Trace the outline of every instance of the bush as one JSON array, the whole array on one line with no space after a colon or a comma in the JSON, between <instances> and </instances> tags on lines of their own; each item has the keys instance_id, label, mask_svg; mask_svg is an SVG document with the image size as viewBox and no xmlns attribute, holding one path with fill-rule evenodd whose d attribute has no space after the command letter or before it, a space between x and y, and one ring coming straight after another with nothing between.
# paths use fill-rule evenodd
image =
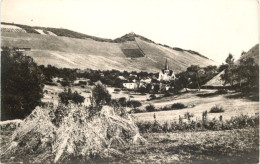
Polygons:
<instances>
[{"instance_id":1,"label":"bush","mask_svg":"<svg viewBox=\"0 0 260 164\"><path fill-rule=\"evenodd\" d=\"M156 97L153 93L151 96L150 94L150 100L156 99Z\"/></svg>"},{"instance_id":2,"label":"bush","mask_svg":"<svg viewBox=\"0 0 260 164\"><path fill-rule=\"evenodd\" d=\"M79 94L78 93L76 90L72 95L71 100L72 98L72 102L74 102L76 104L80 104L84 102L85 98Z\"/></svg>"},{"instance_id":3,"label":"bush","mask_svg":"<svg viewBox=\"0 0 260 164\"><path fill-rule=\"evenodd\" d=\"M132 100L127 102L127 106L130 107L136 108L141 106L143 104L139 101L135 100Z\"/></svg>"},{"instance_id":4,"label":"bush","mask_svg":"<svg viewBox=\"0 0 260 164\"><path fill-rule=\"evenodd\" d=\"M194 117L194 114L189 112L187 112L184 114L184 118L190 120L191 117Z\"/></svg>"},{"instance_id":5,"label":"bush","mask_svg":"<svg viewBox=\"0 0 260 164\"><path fill-rule=\"evenodd\" d=\"M164 97L168 97L172 95L168 92L167 91L164 95Z\"/></svg>"},{"instance_id":6,"label":"bush","mask_svg":"<svg viewBox=\"0 0 260 164\"><path fill-rule=\"evenodd\" d=\"M165 111L172 110L172 108L167 106L164 106L161 110Z\"/></svg>"},{"instance_id":7,"label":"bush","mask_svg":"<svg viewBox=\"0 0 260 164\"><path fill-rule=\"evenodd\" d=\"M106 105L104 104L109 104L111 100L111 96L105 86L101 85L103 84L99 82L93 89L92 92L93 100L94 100L96 105L99 106Z\"/></svg>"},{"instance_id":8,"label":"bush","mask_svg":"<svg viewBox=\"0 0 260 164\"><path fill-rule=\"evenodd\" d=\"M60 81L60 83L63 87L70 86L70 82L66 80L62 80L64 81Z\"/></svg>"},{"instance_id":9,"label":"bush","mask_svg":"<svg viewBox=\"0 0 260 164\"><path fill-rule=\"evenodd\" d=\"M224 112L224 110L222 106L218 104L219 105L215 105L214 108L213 106L209 112L210 113L220 113Z\"/></svg>"},{"instance_id":10,"label":"bush","mask_svg":"<svg viewBox=\"0 0 260 164\"><path fill-rule=\"evenodd\" d=\"M126 98L124 97L122 97L118 99L119 104L124 107L126 106Z\"/></svg>"},{"instance_id":11,"label":"bush","mask_svg":"<svg viewBox=\"0 0 260 164\"><path fill-rule=\"evenodd\" d=\"M151 112L156 111L156 109L154 105L150 104L147 106L146 107L146 111Z\"/></svg>"},{"instance_id":12,"label":"bush","mask_svg":"<svg viewBox=\"0 0 260 164\"><path fill-rule=\"evenodd\" d=\"M113 90L117 92L122 91L120 89L116 88Z\"/></svg>"},{"instance_id":13,"label":"bush","mask_svg":"<svg viewBox=\"0 0 260 164\"><path fill-rule=\"evenodd\" d=\"M138 108L133 108L131 111L131 113L143 113L144 111Z\"/></svg>"},{"instance_id":14,"label":"bush","mask_svg":"<svg viewBox=\"0 0 260 164\"><path fill-rule=\"evenodd\" d=\"M138 122L136 123L141 133L159 133L163 132L168 133L166 132L187 131L197 131L214 130L212 131L219 130L225 130L240 129L252 127L253 128L258 128L259 126L259 115L249 117L248 115L244 115L233 117L229 120L225 121L223 121L221 117L220 120L218 120L214 118L211 120L207 120L207 112L203 112L204 117L203 120L184 122L183 123L182 117L179 117L179 124L175 121L170 123L159 124L155 119L154 121ZM189 113L186 113L184 117L188 118L189 117L193 117L193 114Z\"/></svg>"},{"instance_id":15,"label":"bush","mask_svg":"<svg viewBox=\"0 0 260 164\"><path fill-rule=\"evenodd\" d=\"M64 92L60 93L59 96L60 100L63 104L68 105L70 100L74 103L76 104L80 104L84 102L85 98L79 94L78 93L76 90L73 94L70 88L68 90L64 89Z\"/></svg>"},{"instance_id":16,"label":"bush","mask_svg":"<svg viewBox=\"0 0 260 164\"><path fill-rule=\"evenodd\" d=\"M46 81L45 83L44 81L44 84L52 86L57 86L57 84L55 83Z\"/></svg>"},{"instance_id":17,"label":"bush","mask_svg":"<svg viewBox=\"0 0 260 164\"><path fill-rule=\"evenodd\" d=\"M79 84L82 85L87 85L87 82L85 81L79 81Z\"/></svg>"},{"instance_id":18,"label":"bush","mask_svg":"<svg viewBox=\"0 0 260 164\"><path fill-rule=\"evenodd\" d=\"M173 103L171 107L173 110L178 109L182 109L187 107L183 104L181 103L174 103L174 105Z\"/></svg>"},{"instance_id":19,"label":"bush","mask_svg":"<svg viewBox=\"0 0 260 164\"><path fill-rule=\"evenodd\" d=\"M24 56L21 52L17 52L8 48L2 47L1 56L1 89L2 87L1 94L1 120L18 119L23 119L33 111L35 107L39 105L41 101L43 94L43 82L44 78L40 69L30 56Z\"/></svg>"}]
</instances>

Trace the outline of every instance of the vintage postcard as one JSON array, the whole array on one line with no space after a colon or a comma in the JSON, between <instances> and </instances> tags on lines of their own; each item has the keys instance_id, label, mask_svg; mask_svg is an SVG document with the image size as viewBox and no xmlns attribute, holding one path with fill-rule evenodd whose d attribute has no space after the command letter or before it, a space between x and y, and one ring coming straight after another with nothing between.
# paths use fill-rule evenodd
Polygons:
<instances>
[{"instance_id":1,"label":"vintage postcard","mask_svg":"<svg viewBox=\"0 0 260 164\"><path fill-rule=\"evenodd\" d=\"M1 0L1 76L0 163L119 163L241 163L259 163L259 2L254 0L108 0Z\"/></svg>"}]
</instances>

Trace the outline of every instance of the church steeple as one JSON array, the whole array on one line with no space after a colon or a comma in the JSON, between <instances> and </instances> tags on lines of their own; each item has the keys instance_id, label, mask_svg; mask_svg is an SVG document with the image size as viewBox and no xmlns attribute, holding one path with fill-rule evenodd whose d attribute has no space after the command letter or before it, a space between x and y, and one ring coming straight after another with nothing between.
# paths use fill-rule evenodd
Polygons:
<instances>
[{"instance_id":1,"label":"church steeple","mask_svg":"<svg viewBox=\"0 0 260 164\"><path fill-rule=\"evenodd\" d=\"M169 67L167 62L167 58L166 57L165 66L165 70L169 70Z\"/></svg>"}]
</instances>

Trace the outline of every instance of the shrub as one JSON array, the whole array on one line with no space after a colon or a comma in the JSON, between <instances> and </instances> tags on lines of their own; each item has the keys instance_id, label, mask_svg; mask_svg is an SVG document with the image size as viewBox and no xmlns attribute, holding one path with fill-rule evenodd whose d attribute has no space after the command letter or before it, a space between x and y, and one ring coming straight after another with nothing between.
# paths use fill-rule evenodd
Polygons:
<instances>
[{"instance_id":1,"label":"shrub","mask_svg":"<svg viewBox=\"0 0 260 164\"><path fill-rule=\"evenodd\" d=\"M60 100L63 104L68 105L70 100L74 103L76 104L80 104L84 102L85 98L79 94L78 93L76 90L73 94L70 88L67 90L65 87L64 92L60 93L59 93L58 97L59 95Z\"/></svg>"},{"instance_id":2,"label":"shrub","mask_svg":"<svg viewBox=\"0 0 260 164\"><path fill-rule=\"evenodd\" d=\"M187 107L183 104L181 103L175 103L174 104L173 103L171 107L174 111L174 109L182 109Z\"/></svg>"},{"instance_id":3,"label":"shrub","mask_svg":"<svg viewBox=\"0 0 260 164\"><path fill-rule=\"evenodd\" d=\"M213 118L212 120L207 120L207 113L205 110L203 113L203 120L191 121L187 122L183 122L183 118L179 116L179 122L177 123L176 121L168 123L160 124L155 120L154 121L138 122L137 121L137 125L139 128L140 132L144 133L151 132L161 133L162 132L167 132L186 131L197 131L214 130L212 131L219 130L226 130L239 129L252 127L254 128L258 128L259 126L259 115L249 117L248 115L244 115L233 117L229 120L224 121ZM190 115L192 117L193 114L188 113L190 114L186 114L186 116Z\"/></svg>"},{"instance_id":4,"label":"shrub","mask_svg":"<svg viewBox=\"0 0 260 164\"><path fill-rule=\"evenodd\" d=\"M141 106L143 104L139 101L135 100L132 100L127 102L127 106L130 107L136 108Z\"/></svg>"},{"instance_id":5,"label":"shrub","mask_svg":"<svg viewBox=\"0 0 260 164\"><path fill-rule=\"evenodd\" d=\"M210 113L220 113L224 112L224 110L222 106L218 104L219 105L215 105L214 108L213 106L209 112Z\"/></svg>"},{"instance_id":6,"label":"shrub","mask_svg":"<svg viewBox=\"0 0 260 164\"><path fill-rule=\"evenodd\" d=\"M187 112L184 114L184 118L190 120L191 117L194 117L194 114L189 112Z\"/></svg>"},{"instance_id":7,"label":"shrub","mask_svg":"<svg viewBox=\"0 0 260 164\"><path fill-rule=\"evenodd\" d=\"M167 111L172 109L173 108L166 106L165 106L160 110Z\"/></svg>"},{"instance_id":8,"label":"shrub","mask_svg":"<svg viewBox=\"0 0 260 164\"><path fill-rule=\"evenodd\" d=\"M120 89L116 88L113 90L117 92L122 91Z\"/></svg>"},{"instance_id":9,"label":"shrub","mask_svg":"<svg viewBox=\"0 0 260 164\"><path fill-rule=\"evenodd\" d=\"M154 105L150 104L147 106L146 107L146 111L151 112L156 111L156 109Z\"/></svg>"},{"instance_id":10,"label":"shrub","mask_svg":"<svg viewBox=\"0 0 260 164\"><path fill-rule=\"evenodd\" d=\"M122 106L125 107L126 106L126 102L127 102L125 97L122 97L118 99L118 103Z\"/></svg>"},{"instance_id":11,"label":"shrub","mask_svg":"<svg viewBox=\"0 0 260 164\"><path fill-rule=\"evenodd\" d=\"M85 81L79 81L79 84L82 85L87 85L87 82Z\"/></svg>"},{"instance_id":12,"label":"shrub","mask_svg":"<svg viewBox=\"0 0 260 164\"><path fill-rule=\"evenodd\" d=\"M167 91L164 95L164 97L168 97L172 95L168 92Z\"/></svg>"},{"instance_id":13,"label":"shrub","mask_svg":"<svg viewBox=\"0 0 260 164\"><path fill-rule=\"evenodd\" d=\"M23 119L33 111L35 107L39 105L41 101L43 94L43 82L44 78L40 69L30 56L24 56L21 52L17 52L8 48L2 47L1 56L1 84L2 88L1 93L1 120L16 119Z\"/></svg>"},{"instance_id":14,"label":"shrub","mask_svg":"<svg viewBox=\"0 0 260 164\"><path fill-rule=\"evenodd\" d=\"M150 100L156 99L156 97L153 93L151 96L150 94Z\"/></svg>"},{"instance_id":15,"label":"shrub","mask_svg":"<svg viewBox=\"0 0 260 164\"><path fill-rule=\"evenodd\" d=\"M52 86L57 86L57 84L55 83L46 81L44 84Z\"/></svg>"},{"instance_id":16,"label":"shrub","mask_svg":"<svg viewBox=\"0 0 260 164\"><path fill-rule=\"evenodd\" d=\"M64 81L60 81L60 84L64 87L71 85L70 84L70 82L66 80L62 80Z\"/></svg>"},{"instance_id":17,"label":"shrub","mask_svg":"<svg viewBox=\"0 0 260 164\"><path fill-rule=\"evenodd\" d=\"M93 89L92 92L93 100L94 100L96 105L99 106L101 106L105 104L109 104L111 100L111 96L105 86L101 85L103 84L99 82Z\"/></svg>"},{"instance_id":18,"label":"shrub","mask_svg":"<svg viewBox=\"0 0 260 164\"><path fill-rule=\"evenodd\" d=\"M144 111L138 108L133 108L131 111L131 113L140 113L144 112Z\"/></svg>"},{"instance_id":19,"label":"shrub","mask_svg":"<svg viewBox=\"0 0 260 164\"><path fill-rule=\"evenodd\" d=\"M80 104L84 102L85 98L79 94L78 93L76 90L72 95L71 100L72 98L72 101L76 104Z\"/></svg>"}]
</instances>

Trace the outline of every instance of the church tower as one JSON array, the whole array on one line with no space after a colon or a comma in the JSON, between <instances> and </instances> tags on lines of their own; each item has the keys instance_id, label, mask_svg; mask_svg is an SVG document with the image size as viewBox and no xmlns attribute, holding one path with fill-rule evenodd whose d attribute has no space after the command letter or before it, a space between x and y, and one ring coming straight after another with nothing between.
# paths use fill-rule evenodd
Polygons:
<instances>
[{"instance_id":1,"label":"church tower","mask_svg":"<svg viewBox=\"0 0 260 164\"><path fill-rule=\"evenodd\" d=\"M162 69L159 73L159 75L158 80L161 81L170 81L175 79L175 76L172 70L169 69L167 57L165 61L165 65L164 69Z\"/></svg>"},{"instance_id":2,"label":"church tower","mask_svg":"<svg viewBox=\"0 0 260 164\"><path fill-rule=\"evenodd\" d=\"M167 59L166 57L165 66L165 70L169 70L168 61L167 63Z\"/></svg>"}]
</instances>

